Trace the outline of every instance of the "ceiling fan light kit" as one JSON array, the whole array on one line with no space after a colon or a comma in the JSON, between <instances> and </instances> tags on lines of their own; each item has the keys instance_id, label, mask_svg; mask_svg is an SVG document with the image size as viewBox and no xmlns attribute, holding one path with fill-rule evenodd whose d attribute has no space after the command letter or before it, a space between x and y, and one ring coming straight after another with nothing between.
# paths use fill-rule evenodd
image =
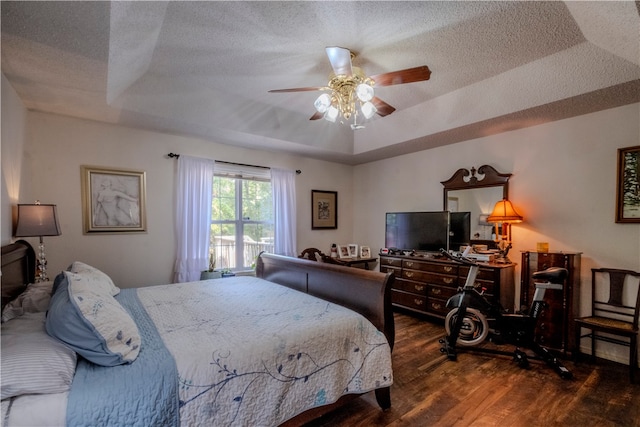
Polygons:
<instances>
[{"instance_id":1,"label":"ceiling fan light kit","mask_svg":"<svg viewBox=\"0 0 640 427\"><path fill-rule=\"evenodd\" d=\"M312 87L288 89L270 90L269 92L276 93L319 90L326 91L315 100L314 105L317 112L309 120L315 120L322 118L334 123L340 115L348 122L353 116L352 130L363 129L364 125L356 123L358 114L368 120L376 114L383 117L392 113L396 109L375 96L374 86L385 86L429 80L431 73L427 66L421 66L410 69L381 74L373 77L368 77L362 69L351 65L351 59L356 56L347 49L339 47L327 47L326 52L333 69L326 87Z\"/></svg>"}]
</instances>

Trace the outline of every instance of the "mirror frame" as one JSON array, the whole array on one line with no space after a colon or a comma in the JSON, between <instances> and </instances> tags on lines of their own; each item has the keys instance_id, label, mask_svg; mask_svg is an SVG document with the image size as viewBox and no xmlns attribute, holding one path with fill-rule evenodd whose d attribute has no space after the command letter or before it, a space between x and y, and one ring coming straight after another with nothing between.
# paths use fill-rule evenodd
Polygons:
<instances>
[{"instance_id":1,"label":"mirror frame","mask_svg":"<svg viewBox=\"0 0 640 427\"><path fill-rule=\"evenodd\" d=\"M488 165L482 165L476 170L473 166L470 170L462 168L457 170L448 180L440 182L444 186L443 193L443 210L448 210L448 192L456 190L475 189L487 187L503 187L503 199L508 199L508 183L509 179L512 174L499 173L496 169ZM476 176L476 173L482 176L480 177Z\"/></svg>"}]
</instances>

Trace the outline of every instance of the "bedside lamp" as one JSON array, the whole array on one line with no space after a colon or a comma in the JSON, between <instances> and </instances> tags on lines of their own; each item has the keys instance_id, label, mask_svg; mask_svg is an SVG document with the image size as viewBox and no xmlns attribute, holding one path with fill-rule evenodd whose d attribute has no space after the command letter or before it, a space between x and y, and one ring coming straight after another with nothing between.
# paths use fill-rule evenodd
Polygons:
<instances>
[{"instance_id":1,"label":"bedside lamp","mask_svg":"<svg viewBox=\"0 0 640 427\"><path fill-rule=\"evenodd\" d=\"M16 237L39 237L39 254L36 278L36 282L47 281L46 264L43 236L56 236L61 235L60 227L58 221L56 205L42 204L38 201L34 204L18 204L18 211L17 224L15 234Z\"/></svg>"},{"instance_id":2,"label":"bedside lamp","mask_svg":"<svg viewBox=\"0 0 640 427\"><path fill-rule=\"evenodd\" d=\"M493 212L487 217L487 222L495 223L496 231L496 236L498 236L498 223L502 224L502 232L499 245L500 250L503 254L502 259L505 263L510 261L507 257L508 251L511 247L511 230L510 228L512 223L519 223L523 221L523 217L518 213L508 199L503 199L495 205Z\"/></svg>"}]
</instances>

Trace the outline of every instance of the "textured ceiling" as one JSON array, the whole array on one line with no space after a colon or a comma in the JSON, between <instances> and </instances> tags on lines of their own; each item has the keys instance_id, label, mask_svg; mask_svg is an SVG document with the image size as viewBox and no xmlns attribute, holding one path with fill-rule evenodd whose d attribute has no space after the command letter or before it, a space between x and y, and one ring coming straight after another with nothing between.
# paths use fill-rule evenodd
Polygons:
<instances>
[{"instance_id":1,"label":"textured ceiling","mask_svg":"<svg viewBox=\"0 0 640 427\"><path fill-rule=\"evenodd\" d=\"M640 19L638 2L519 2L494 1L334 2L215 2L146 2L61 2L1 1L1 69L28 109L186 135L238 146L290 152L350 164L356 164L525 127L640 101ZM392 115L367 120L365 129L354 131L346 124L333 124L323 120L309 121L318 92L268 93L270 89L326 85L331 68L325 53L325 46L344 46L357 54L352 63L372 75L428 64L433 73L429 81L376 88L376 95L398 109Z\"/></svg>"}]
</instances>

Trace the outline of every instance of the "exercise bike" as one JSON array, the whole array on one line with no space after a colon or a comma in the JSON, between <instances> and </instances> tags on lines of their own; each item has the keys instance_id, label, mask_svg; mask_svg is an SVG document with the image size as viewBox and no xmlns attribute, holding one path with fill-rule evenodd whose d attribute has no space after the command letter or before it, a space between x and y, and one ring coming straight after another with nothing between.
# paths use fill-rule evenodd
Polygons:
<instances>
[{"instance_id":1,"label":"exercise bike","mask_svg":"<svg viewBox=\"0 0 640 427\"><path fill-rule=\"evenodd\" d=\"M529 349L535 354L534 358L543 360L564 379L572 379L572 373L546 348L535 342L535 330L540 313L545 304L543 299L546 289L561 290L568 272L565 268L553 267L532 274L536 288L529 313L521 314L508 314L498 302L489 300L484 294L484 288L479 293L474 286L479 267L475 260L466 257L467 252L455 257L445 250L440 250L444 256L470 268L465 284L457 293L448 300L447 307L451 309L445 320L446 337L439 342L444 346L440 350L451 360L457 360L456 346L471 348L475 351L512 356L521 368L529 368L529 357L523 349ZM477 347L488 338L497 344L505 343L517 346L513 352Z\"/></svg>"}]
</instances>

